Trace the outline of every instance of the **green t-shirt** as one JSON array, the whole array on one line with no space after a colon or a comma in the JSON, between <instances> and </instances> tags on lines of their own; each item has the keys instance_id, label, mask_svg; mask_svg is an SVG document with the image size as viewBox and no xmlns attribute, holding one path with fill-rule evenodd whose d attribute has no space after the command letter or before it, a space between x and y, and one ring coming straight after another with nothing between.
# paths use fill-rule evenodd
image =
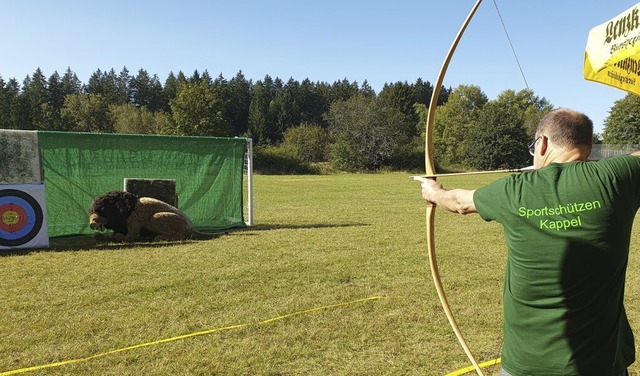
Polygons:
<instances>
[{"instance_id":1,"label":"green t-shirt","mask_svg":"<svg viewBox=\"0 0 640 376\"><path fill-rule=\"evenodd\" d=\"M503 297L504 313L504 341L501 366L512 375L616 375L624 371L635 359L634 339L623 305L625 278L633 220L640 204L640 157L624 156L592 162L575 162L549 165L541 169L503 178L475 191L474 198L476 209L484 220L495 220L503 225L508 251Z\"/></svg>"}]
</instances>

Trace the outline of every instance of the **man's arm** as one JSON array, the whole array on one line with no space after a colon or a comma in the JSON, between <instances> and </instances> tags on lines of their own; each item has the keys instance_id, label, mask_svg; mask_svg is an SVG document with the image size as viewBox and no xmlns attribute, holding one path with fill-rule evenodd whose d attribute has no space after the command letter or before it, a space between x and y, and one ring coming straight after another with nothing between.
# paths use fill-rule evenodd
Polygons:
<instances>
[{"instance_id":1,"label":"man's arm","mask_svg":"<svg viewBox=\"0 0 640 376\"><path fill-rule=\"evenodd\" d=\"M422 190L422 197L431 203L441 207L446 210L463 214L477 213L473 198L475 190L470 190L458 189L448 190L444 189L442 185L433 179L415 177L414 179L421 182Z\"/></svg>"}]
</instances>

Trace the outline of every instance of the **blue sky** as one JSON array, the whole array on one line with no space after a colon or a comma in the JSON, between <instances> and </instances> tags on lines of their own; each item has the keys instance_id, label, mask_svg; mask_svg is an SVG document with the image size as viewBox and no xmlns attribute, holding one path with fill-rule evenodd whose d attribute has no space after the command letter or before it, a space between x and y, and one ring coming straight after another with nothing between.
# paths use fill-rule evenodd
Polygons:
<instances>
[{"instance_id":1,"label":"blue sky","mask_svg":"<svg viewBox=\"0 0 640 376\"><path fill-rule=\"evenodd\" d=\"M20 82L39 67L48 78L55 70L62 74L69 66L85 84L92 72L114 68L118 73L125 66L133 75L141 68L158 75L163 84L169 72L191 74L195 69L230 79L239 71L254 81L270 76L287 79L333 82L344 78L361 83L365 80L379 93L384 84L400 81L414 82L418 77L433 84L449 46L474 0L386 0L211 0L207 1L121 0L28 0L22 1L0 0L0 75L6 80L16 77ZM550 0L496 0L530 88L539 96L546 98L557 107L568 107L585 112L593 119L596 131L600 131L612 105L627 94L617 89L584 80L581 74L588 31L636 4L636 0L603 1L599 0L564 1ZM492 0L484 0L458 47L445 78L444 85L454 87L461 84L478 85L491 100L506 89L522 90L525 86Z\"/></svg>"}]
</instances>

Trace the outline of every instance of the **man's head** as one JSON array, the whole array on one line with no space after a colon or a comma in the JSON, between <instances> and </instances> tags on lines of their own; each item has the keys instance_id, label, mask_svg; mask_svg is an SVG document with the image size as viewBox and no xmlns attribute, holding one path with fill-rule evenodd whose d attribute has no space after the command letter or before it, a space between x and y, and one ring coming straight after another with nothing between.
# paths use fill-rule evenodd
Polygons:
<instances>
[{"instance_id":1,"label":"man's head","mask_svg":"<svg viewBox=\"0 0 640 376\"><path fill-rule=\"evenodd\" d=\"M537 168L543 167L554 162L567 162L579 160L587 160L591 151L593 132L593 122L584 114L573 110L561 108L548 113L540 122L535 135L536 142L534 156L534 166Z\"/></svg>"}]
</instances>

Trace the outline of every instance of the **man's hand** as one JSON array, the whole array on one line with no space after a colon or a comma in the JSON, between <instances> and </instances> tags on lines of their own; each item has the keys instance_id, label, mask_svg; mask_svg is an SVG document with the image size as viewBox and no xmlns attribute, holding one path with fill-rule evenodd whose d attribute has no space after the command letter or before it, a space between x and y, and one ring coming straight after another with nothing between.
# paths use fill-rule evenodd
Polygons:
<instances>
[{"instance_id":1,"label":"man's hand","mask_svg":"<svg viewBox=\"0 0 640 376\"><path fill-rule=\"evenodd\" d=\"M437 205L446 210L463 214L475 213L476 211L475 205L473 199L474 190L465 190L461 189L445 190L440 183L433 179L418 176L414 176L413 179L417 181L421 182L423 198L432 204Z\"/></svg>"},{"instance_id":2,"label":"man's hand","mask_svg":"<svg viewBox=\"0 0 640 376\"><path fill-rule=\"evenodd\" d=\"M413 179L421 182L422 191L422 195L424 199L433 204L436 204L435 199L436 193L443 190L443 186L438 182L434 179L426 178L418 176L414 176Z\"/></svg>"}]
</instances>

